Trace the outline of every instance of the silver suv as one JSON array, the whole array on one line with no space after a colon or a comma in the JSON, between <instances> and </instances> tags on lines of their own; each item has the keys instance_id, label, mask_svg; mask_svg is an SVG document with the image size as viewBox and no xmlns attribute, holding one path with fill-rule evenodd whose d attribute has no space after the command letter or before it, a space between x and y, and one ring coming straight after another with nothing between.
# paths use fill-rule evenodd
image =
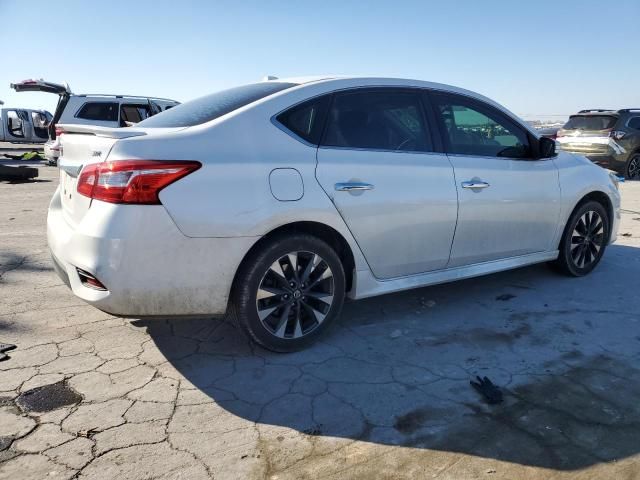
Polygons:
<instances>
[{"instance_id":1,"label":"silver suv","mask_svg":"<svg viewBox=\"0 0 640 480\"><path fill-rule=\"evenodd\" d=\"M25 80L9 86L17 92L32 92L37 91L59 95L59 100L52 120L49 125L48 134L49 139L44 145L44 154L50 164L56 164L60 153L59 135L64 132L56 127L57 124L70 124L91 125L116 128L131 126L147 118L179 104L176 100L151 97L122 95L90 94L73 94L69 86L40 80Z\"/></svg>"}]
</instances>

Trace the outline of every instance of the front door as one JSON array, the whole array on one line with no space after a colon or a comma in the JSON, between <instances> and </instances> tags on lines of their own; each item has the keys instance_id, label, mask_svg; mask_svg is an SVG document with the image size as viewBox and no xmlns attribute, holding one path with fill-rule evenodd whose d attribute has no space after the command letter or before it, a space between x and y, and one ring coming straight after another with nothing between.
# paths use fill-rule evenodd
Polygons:
<instances>
[{"instance_id":1,"label":"front door","mask_svg":"<svg viewBox=\"0 0 640 480\"><path fill-rule=\"evenodd\" d=\"M534 159L530 136L525 129L490 105L460 95L448 94L432 94L432 98L448 154L455 171L459 200L458 222L451 252L449 268L558 249L552 242L556 234L560 210L560 189L557 169L552 159Z\"/></svg>"},{"instance_id":2,"label":"front door","mask_svg":"<svg viewBox=\"0 0 640 480\"><path fill-rule=\"evenodd\" d=\"M317 154L317 179L335 205L356 240L375 276L382 279L410 275L444 268L448 261L457 217L457 197L452 167L445 154L433 152L431 136L426 124L421 97L416 91L386 88L351 90L335 94L329 113L325 133Z\"/></svg>"}]
</instances>

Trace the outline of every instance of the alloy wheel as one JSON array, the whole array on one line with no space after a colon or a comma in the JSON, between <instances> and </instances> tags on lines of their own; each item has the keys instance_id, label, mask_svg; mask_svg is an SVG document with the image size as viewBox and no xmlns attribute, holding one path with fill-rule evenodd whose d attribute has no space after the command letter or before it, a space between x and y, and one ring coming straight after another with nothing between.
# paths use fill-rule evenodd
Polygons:
<instances>
[{"instance_id":1,"label":"alloy wheel","mask_svg":"<svg viewBox=\"0 0 640 480\"><path fill-rule=\"evenodd\" d=\"M334 291L334 276L327 262L317 254L306 251L297 251L285 254L273 263L265 273L259 285L256 296L256 310L261 323L272 335L284 339L297 339L309 334L323 322L333 303Z\"/></svg>"},{"instance_id":2,"label":"alloy wheel","mask_svg":"<svg viewBox=\"0 0 640 480\"><path fill-rule=\"evenodd\" d=\"M571 257L576 267L581 268L587 268L598 259L598 255L604 244L605 238L604 224L600 215L596 211L589 210L580 217L575 226L571 238L571 243L570 247Z\"/></svg>"},{"instance_id":3,"label":"alloy wheel","mask_svg":"<svg viewBox=\"0 0 640 480\"><path fill-rule=\"evenodd\" d=\"M628 167L628 178L631 179L640 179L640 156L637 155L630 159Z\"/></svg>"}]
</instances>

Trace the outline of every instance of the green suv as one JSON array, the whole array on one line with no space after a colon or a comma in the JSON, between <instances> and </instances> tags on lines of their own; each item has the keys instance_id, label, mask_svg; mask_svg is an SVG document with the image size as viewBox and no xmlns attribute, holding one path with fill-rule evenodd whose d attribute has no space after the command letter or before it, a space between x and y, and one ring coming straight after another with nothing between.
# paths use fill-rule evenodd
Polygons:
<instances>
[{"instance_id":1,"label":"green suv","mask_svg":"<svg viewBox=\"0 0 640 480\"><path fill-rule=\"evenodd\" d=\"M640 109L625 109L617 110L594 109L590 110L582 110L575 115L570 116L569 120L557 133L557 142L560 149L584 155L596 164L615 171L630 179L640 179Z\"/></svg>"}]
</instances>

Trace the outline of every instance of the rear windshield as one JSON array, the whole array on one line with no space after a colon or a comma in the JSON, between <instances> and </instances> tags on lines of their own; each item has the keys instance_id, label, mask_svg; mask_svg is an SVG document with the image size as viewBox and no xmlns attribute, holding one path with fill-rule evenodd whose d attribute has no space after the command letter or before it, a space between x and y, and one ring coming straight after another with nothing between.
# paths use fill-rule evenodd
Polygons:
<instances>
[{"instance_id":1,"label":"rear windshield","mask_svg":"<svg viewBox=\"0 0 640 480\"><path fill-rule=\"evenodd\" d=\"M590 115L588 116L571 116L568 122L564 125L563 129L598 130L602 130L612 128L617 121L617 117L606 115Z\"/></svg>"},{"instance_id":2,"label":"rear windshield","mask_svg":"<svg viewBox=\"0 0 640 480\"><path fill-rule=\"evenodd\" d=\"M185 127L197 125L210 121L244 106L275 93L294 86L296 84L280 82L264 82L253 84L249 84L221 91L181 104L136 124L140 127L163 128L168 127Z\"/></svg>"}]
</instances>

